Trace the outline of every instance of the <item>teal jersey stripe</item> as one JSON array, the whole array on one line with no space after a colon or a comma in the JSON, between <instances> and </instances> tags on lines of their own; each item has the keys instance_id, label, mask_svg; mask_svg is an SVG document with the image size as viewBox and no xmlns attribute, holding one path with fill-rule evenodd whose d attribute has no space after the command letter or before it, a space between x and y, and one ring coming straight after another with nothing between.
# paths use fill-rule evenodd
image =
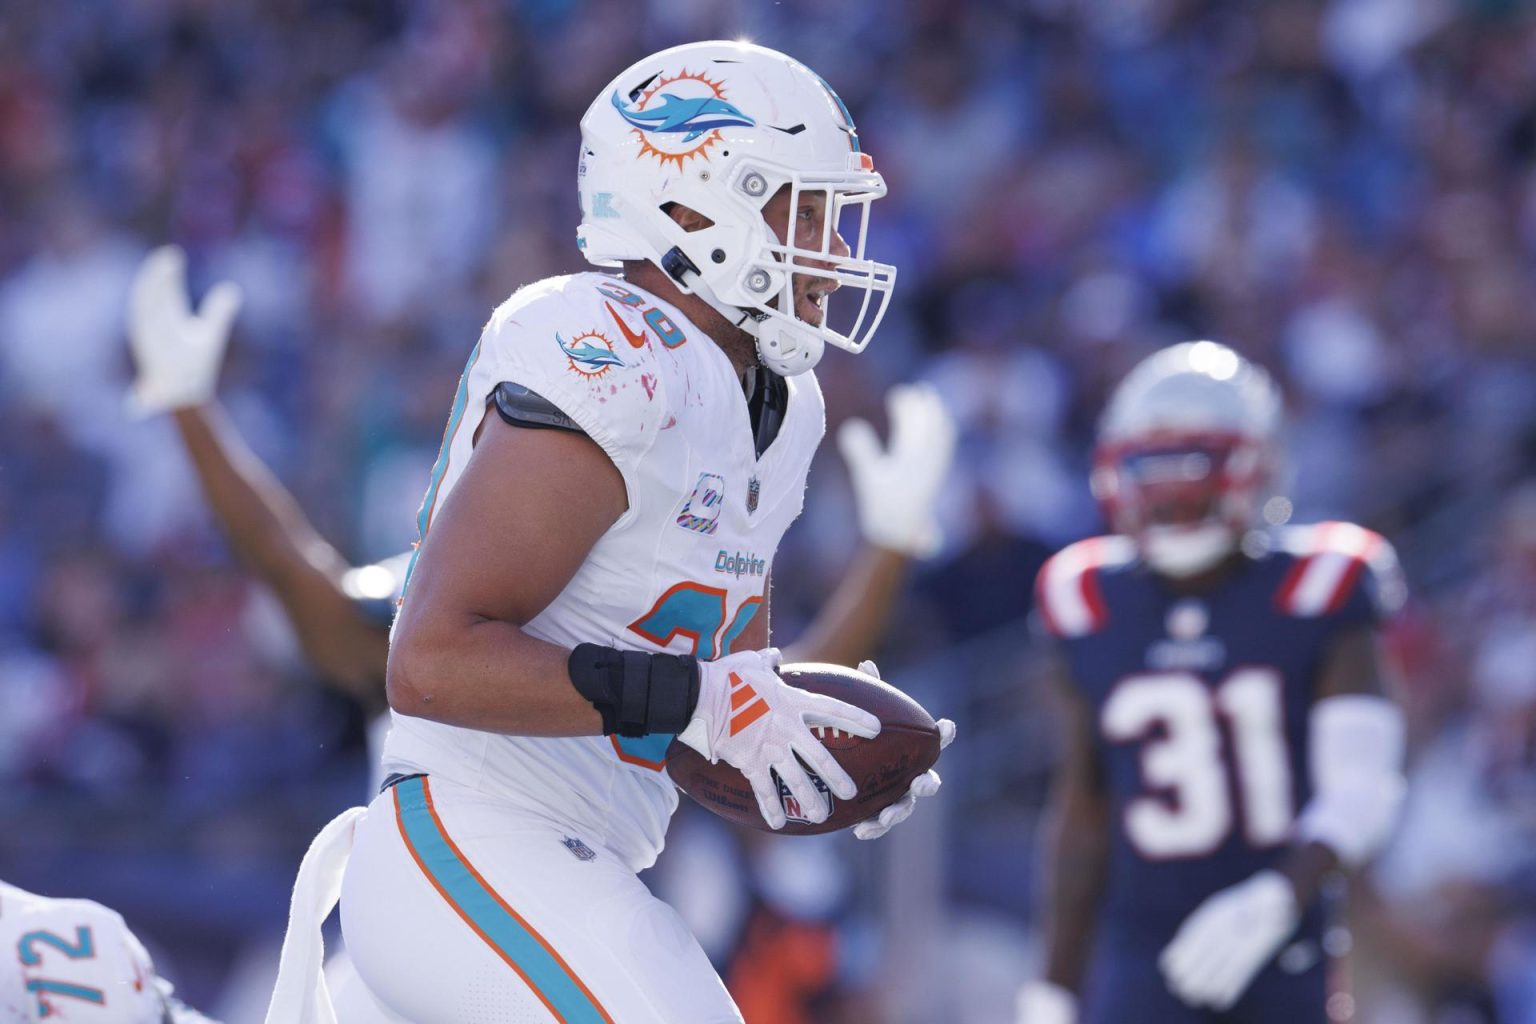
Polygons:
<instances>
[{"instance_id":1,"label":"teal jersey stripe","mask_svg":"<svg viewBox=\"0 0 1536 1024\"><path fill-rule=\"evenodd\" d=\"M637 737L614 736L613 740L623 755L645 762L644 767L660 770L665 765L666 753L675 734L652 733Z\"/></svg>"},{"instance_id":2,"label":"teal jersey stripe","mask_svg":"<svg viewBox=\"0 0 1536 1024\"><path fill-rule=\"evenodd\" d=\"M430 810L426 778L415 776L393 787L402 834L420 865L458 913L510 963L564 1024L614 1024L607 1014L539 936L488 887L459 856Z\"/></svg>"},{"instance_id":3,"label":"teal jersey stripe","mask_svg":"<svg viewBox=\"0 0 1536 1024\"><path fill-rule=\"evenodd\" d=\"M420 544L424 539L449 462L453 442L467 407L469 378L480 353L482 341L477 341L462 373L438 455L431 472L428 488L418 511L418 544L409 561L402 584L402 598L419 556Z\"/></svg>"},{"instance_id":4,"label":"teal jersey stripe","mask_svg":"<svg viewBox=\"0 0 1536 1024\"><path fill-rule=\"evenodd\" d=\"M749 598L738 608L735 618L724 634L721 643L721 656L729 656L732 652L735 644L760 609L763 603L761 598Z\"/></svg>"}]
</instances>

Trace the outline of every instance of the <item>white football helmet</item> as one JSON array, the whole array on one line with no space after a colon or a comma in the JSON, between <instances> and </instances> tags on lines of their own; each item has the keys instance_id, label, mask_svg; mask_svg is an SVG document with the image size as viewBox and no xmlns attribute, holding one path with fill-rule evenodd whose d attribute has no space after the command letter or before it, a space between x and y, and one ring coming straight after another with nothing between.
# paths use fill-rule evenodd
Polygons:
<instances>
[{"instance_id":1,"label":"white football helmet","mask_svg":"<svg viewBox=\"0 0 1536 1024\"><path fill-rule=\"evenodd\" d=\"M1152 569L1171 576L1188 576L1212 567L1235 550L1246 532L1256 524L1282 462L1278 436L1282 417L1280 395L1266 372L1225 346L1205 340L1166 347L1139 363L1115 389L1100 423L1091 484L1114 531L1134 538Z\"/></svg>"},{"instance_id":2,"label":"white football helmet","mask_svg":"<svg viewBox=\"0 0 1536 1024\"><path fill-rule=\"evenodd\" d=\"M631 259L658 264L683 291L694 293L756 339L759 357L773 371L788 376L815 367L828 343L852 352L862 351L885 314L896 268L864 258L870 202L886 193L885 182L862 150L848 110L826 82L808 68L782 53L747 43L718 41L688 44L656 53L618 75L584 114L578 180L582 217L577 243L591 263L609 268ZM818 246L799 245L791 222L782 243L764 219L763 208L787 185L791 219L805 193L821 193L826 199L825 225ZM796 276L823 278L860 302L857 313L838 330L824 307L818 324L797 316L793 281ZM701 230L684 231L665 211L672 203L687 206L712 222ZM838 224L857 232L845 246Z\"/></svg>"}]
</instances>

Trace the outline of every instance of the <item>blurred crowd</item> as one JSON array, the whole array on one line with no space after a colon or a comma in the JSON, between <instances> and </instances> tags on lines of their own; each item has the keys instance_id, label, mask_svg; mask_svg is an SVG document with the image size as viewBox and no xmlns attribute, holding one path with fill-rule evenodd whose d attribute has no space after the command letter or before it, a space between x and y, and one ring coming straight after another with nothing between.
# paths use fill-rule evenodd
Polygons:
<instances>
[{"instance_id":1,"label":"blurred crowd","mask_svg":"<svg viewBox=\"0 0 1536 1024\"><path fill-rule=\"evenodd\" d=\"M111 901L162 953L183 991L214 1006L241 982L228 965L280 929L295 858L321 822L364 795L362 713L313 681L271 600L234 565L207 514L171 426L126 411L125 291L146 248L174 240L190 251L195 292L224 277L247 293L220 391L234 421L330 538L358 564L405 549L458 373L489 311L523 282L585 268L574 245L577 120L611 75L646 52L689 39L747 36L824 72L846 101L891 193L874 207L870 252L901 268L891 312L867 354L830 354L820 372L831 417L880 417L884 388L903 379L933 380L960 421L964 439L945 505L946 547L918 573L881 664L926 680L929 706L961 721L944 834L927 864L933 903L1002 950L1031 928L1031 837L1052 752L1030 676L1026 631L1033 571L1060 544L1101 529L1085 471L1096 417L1109 385L1151 348L1196 336L1218 338L1271 368L1288 394L1293 481L1276 517L1354 519L1396 543L1416 596L1388 639L1410 717L1412 794L1398 840L1352 895L1361 1022L1536 1022L1536 176L1536 12L1518 0L900 0L855 2L488 0L6 0L0 14L0 878L33 888ZM790 938L809 989L833 993L807 1021L881 1020L835 992L871 984L892 924L878 891L842 898L836 856L740 848L717 837L674 853L730 861L763 914L711 949ZM806 511L774 565L776 639L793 639L852 553L857 531L842 466L829 448L818 458Z\"/></svg>"}]
</instances>

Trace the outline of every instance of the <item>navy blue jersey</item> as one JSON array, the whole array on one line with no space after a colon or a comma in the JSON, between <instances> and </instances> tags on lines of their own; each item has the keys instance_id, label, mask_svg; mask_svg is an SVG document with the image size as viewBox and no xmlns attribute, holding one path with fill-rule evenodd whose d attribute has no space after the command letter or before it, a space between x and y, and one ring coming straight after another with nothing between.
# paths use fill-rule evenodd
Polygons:
<instances>
[{"instance_id":1,"label":"navy blue jersey","mask_svg":"<svg viewBox=\"0 0 1536 1024\"><path fill-rule=\"evenodd\" d=\"M1221 585L1196 597L1178 595L1138 559L1133 542L1120 536L1095 538L1072 545L1052 558L1039 574L1037 606L1047 631L1058 640L1074 688L1093 712L1097 771L1111 802L1113 836L1100 927L1135 941L1163 942L1204 898L1280 861L1298 812L1309 798L1308 719L1320 667L1340 631L1377 621L1400 601L1394 555L1382 537L1351 524L1329 523L1314 527L1288 527L1270 535L1267 549L1252 553Z\"/></svg>"}]
</instances>

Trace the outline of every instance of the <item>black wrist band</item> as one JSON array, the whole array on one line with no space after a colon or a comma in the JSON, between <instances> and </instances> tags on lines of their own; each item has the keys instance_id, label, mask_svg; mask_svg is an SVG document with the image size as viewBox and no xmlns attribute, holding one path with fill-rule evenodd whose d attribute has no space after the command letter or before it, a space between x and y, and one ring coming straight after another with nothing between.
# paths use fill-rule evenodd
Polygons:
<instances>
[{"instance_id":1,"label":"black wrist band","mask_svg":"<svg viewBox=\"0 0 1536 1024\"><path fill-rule=\"evenodd\" d=\"M602 717L603 733L630 737L681 732L692 718L699 696L699 671L697 658L688 655L650 654L587 643L576 646L568 660L568 672L577 691L594 705Z\"/></svg>"}]
</instances>

